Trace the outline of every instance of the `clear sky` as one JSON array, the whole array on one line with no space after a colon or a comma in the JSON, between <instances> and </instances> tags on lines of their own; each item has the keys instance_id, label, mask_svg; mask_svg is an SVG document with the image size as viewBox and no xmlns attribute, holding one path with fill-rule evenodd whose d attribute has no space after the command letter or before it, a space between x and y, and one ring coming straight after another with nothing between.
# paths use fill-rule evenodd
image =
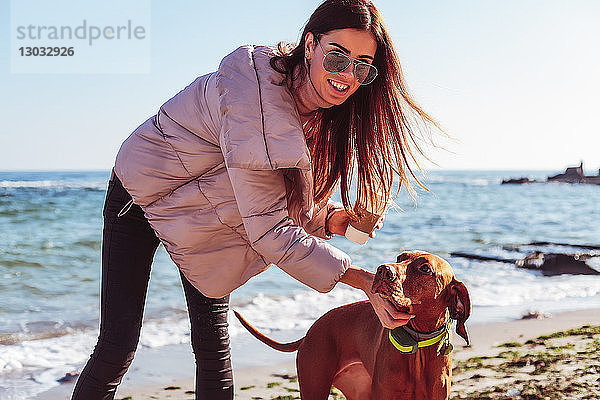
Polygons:
<instances>
[{"instance_id":1,"label":"clear sky","mask_svg":"<svg viewBox=\"0 0 600 400\"><path fill-rule=\"evenodd\" d=\"M584 160L587 173L596 173L600 164L600 0L456 0L434 1L376 0L399 53L409 88L420 104L435 117L455 140L437 140L447 151L430 150L431 157L444 169L538 169L559 170ZM152 15L148 33L150 47L149 72L124 74L11 74L11 47L10 1L2 0L0 7L0 170L110 169L121 143L133 129L156 112L159 106L200 75L213 71L223 56L242 44L274 44L282 40L296 42L303 25L320 1L150 1L149 9L139 9L140 15ZM84 6L76 10L64 8L59 5L47 13L47 19L62 22L93 18ZM108 9L118 20L135 19L135 7Z\"/></svg>"}]
</instances>

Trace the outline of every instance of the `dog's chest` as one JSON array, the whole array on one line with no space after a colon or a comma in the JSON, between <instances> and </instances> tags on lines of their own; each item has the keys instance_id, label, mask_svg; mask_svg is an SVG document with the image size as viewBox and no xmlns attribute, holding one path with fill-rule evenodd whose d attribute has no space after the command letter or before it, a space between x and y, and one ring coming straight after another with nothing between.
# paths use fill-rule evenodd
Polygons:
<instances>
[{"instance_id":1,"label":"dog's chest","mask_svg":"<svg viewBox=\"0 0 600 400\"><path fill-rule=\"evenodd\" d=\"M396 399L444 399L448 398L451 380L451 355L437 355L436 349L426 348L420 349L414 354L400 353L392 347L387 349L385 356L380 353L375 368L376 374L373 378L375 386L387 388L385 398Z\"/></svg>"}]
</instances>

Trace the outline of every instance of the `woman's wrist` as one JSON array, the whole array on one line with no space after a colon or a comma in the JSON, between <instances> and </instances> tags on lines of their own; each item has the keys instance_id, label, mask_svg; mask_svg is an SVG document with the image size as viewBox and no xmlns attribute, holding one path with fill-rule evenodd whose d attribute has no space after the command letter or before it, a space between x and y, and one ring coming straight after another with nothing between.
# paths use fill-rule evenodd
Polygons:
<instances>
[{"instance_id":1,"label":"woman's wrist","mask_svg":"<svg viewBox=\"0 0 600 400\"><path fill-rule=\"evenodd\" d=\"M341 203L330 201L326 204L327 209L327 213L325 219L324 228L325 232L328 237L332 237L336 234L341 234L331 227L331 217L338 211L344 209Z\"/></svg>"},{"instance_id":2,"label":"woman's wrist","mask_svg":"<svg viewBox=\"0 0 600 400\"><path fill-rule=\"evenodd\" d=\"M354 288L363 290L365 293L369 293L371 289L373 280L374 274L363 269L359 267L353 266L351 265L341 277L340 282L344 283Z\"/></svg>"}]
</instances>

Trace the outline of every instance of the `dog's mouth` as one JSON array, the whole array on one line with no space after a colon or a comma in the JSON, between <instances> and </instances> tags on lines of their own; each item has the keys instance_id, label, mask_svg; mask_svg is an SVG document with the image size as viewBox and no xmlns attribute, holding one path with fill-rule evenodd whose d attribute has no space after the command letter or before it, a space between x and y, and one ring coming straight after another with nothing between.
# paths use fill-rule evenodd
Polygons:
<instances>
[{"instance_id":1,"label":"dog's mouth","mask_svg":"<svg viewBox=\"0 0 600 400\"><path fill-rule=\"evenodd\" d=\"M412 314L413 310L413 302L409 298L402 296L394 295L389 296L381 296L389 300L393 304L397 311L408 314Z\"/></svg>"},{"instance_id":2,"label":"dog's mouth","mask_svg":"<svg viewBox=\"0 0 600 400\"><path fill-rule=\"evenodd\" d=\"M401 289L398 289L395 285L391 285L384 280L375 278L372 289L372 292L381 295L385 299L389 300L399 312L407 313L411 313L413 303L411 299L407 297L405 297Z\"/></svg>"}]
</instances>

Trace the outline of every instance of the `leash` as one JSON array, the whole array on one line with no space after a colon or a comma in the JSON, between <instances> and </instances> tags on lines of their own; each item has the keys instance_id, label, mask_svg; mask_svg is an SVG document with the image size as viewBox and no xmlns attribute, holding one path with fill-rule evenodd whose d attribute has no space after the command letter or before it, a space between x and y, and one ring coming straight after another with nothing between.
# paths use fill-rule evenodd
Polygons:
<instances>
[{"instance_id":1,"label":"leash","mask_svg":"<svg viewBox=\"0 0 600 400\"><path fill-rule=\"evenodd\" d=\"M448 319L441 327L432 332L424 333L418 332L407 326L402 326L388 331L388 336L390 341L395 348L402 353L407 354L412 354L416 353L418 349L438 344L437 349L437 355L443 354L448 355L452 352L453 348L451 341L451 328L452 320Z\"/></svg>"}]
</instances>

